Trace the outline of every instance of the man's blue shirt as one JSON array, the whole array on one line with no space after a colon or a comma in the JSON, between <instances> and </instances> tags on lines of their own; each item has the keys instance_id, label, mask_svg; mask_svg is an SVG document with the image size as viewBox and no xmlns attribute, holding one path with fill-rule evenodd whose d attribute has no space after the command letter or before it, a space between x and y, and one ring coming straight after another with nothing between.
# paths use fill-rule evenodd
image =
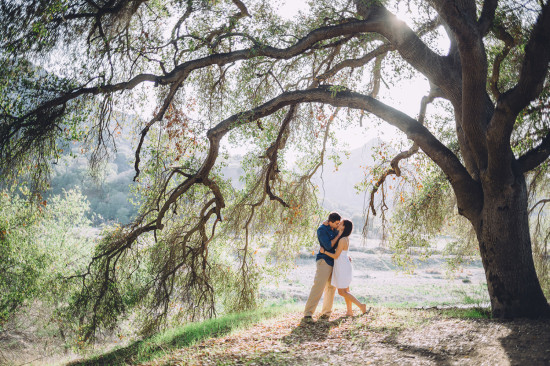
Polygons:
<instances>
[{"instance_id":1,"label":"man's blue shirt","mask_svg":"<svg viewBox=\"0 0 550 366\"><path fill-rule=\"evenodd\" d=\"M317 231L317 235L319 243L325 250L331 253L335 253L338 243L336 243L334 247L331 247L331 241L337 236L338 232L337 230L333 230L327 225L321 224ZM334 264L334 259L330 257L325 254L319 252L316 257L316 261L323 259L331 266L335 265Z\"/></svg>"}]
</instances>

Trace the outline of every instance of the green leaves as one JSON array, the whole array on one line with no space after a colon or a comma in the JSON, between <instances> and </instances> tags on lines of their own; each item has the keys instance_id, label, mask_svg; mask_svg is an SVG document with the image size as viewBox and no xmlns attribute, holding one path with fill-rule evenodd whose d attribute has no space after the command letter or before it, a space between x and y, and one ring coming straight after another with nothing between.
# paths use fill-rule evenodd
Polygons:
<instances>
[{"instance_id":1,"label":"green leaves","mask_svg":"<svg viewBox=\"0 0 550 366\"><path fill-rule=\"evenodd\" d=\"M73 191L65 192L63 197L55 196L48 201L42 199L38 202L28 200L29 190L23 187L18 191L1 190L0 195L0 265L0 328L17 311L33 300L38 299L55 307L55 304L64 303L72 290L74 283L66 282L62 278L67 277L82 269L88 261L91 244L87 231L89 222L85 217L88 206L79 192Z\"/></svg>"},{"instance_id":2,"label":"green leaves","mask_svg":"<svg viewBox=\"0 0 550 366\"><path fill-rule=\"evenodd\" d=\"M350 90L347 87L339 85L331 85L329 88L329 89L331 92L331 96L334 97L335 97L337 93L346 91Z\"/></svg>"}]
</instances>

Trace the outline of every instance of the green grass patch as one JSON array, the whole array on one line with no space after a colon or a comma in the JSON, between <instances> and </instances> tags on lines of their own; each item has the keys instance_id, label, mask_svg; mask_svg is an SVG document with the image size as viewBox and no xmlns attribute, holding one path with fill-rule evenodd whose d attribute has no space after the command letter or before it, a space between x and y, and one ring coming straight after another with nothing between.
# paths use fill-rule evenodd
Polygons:
<instances>
[{"instance_id":1,"label":"green grass patch","mask_svg":"<svg viewBox=\"0 0 550 366\"><path fill-rule=\"evenodd\" d=\"M451 308L439 310L443 316L451 317L455 318L474 319L487 319L491 318L491 308L476 307L471 308Z\"/></svg>"},{"instance_id":2,"label":"green grass patch","mask_svg":"<svg viewBox=\"0 0 550 366\"><path fill-rule=\"evenodd\" d=\"M112 365L121 365L136 364L151 361L168 353L173 350L189 346L207 338L223 336L238 330L244 329L268 318L272 318L295 309L289 306L277 307L273 306L252 311L226 315L218 318L211 319L198 323L190 323L180 327L172 328L143 340L136 341L125 347L118 348L98 356L94 356L86 360L69 363L73 366Z\"/></svg>"}]
</instances>

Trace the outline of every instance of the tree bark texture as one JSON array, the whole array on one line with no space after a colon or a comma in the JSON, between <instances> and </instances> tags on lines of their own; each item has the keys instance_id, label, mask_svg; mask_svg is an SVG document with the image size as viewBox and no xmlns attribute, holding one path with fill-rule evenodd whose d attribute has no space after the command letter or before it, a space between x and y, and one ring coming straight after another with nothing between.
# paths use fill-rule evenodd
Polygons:
<instances>
[{"instance_id":1,"label":"tree bark texture","mask_svg":"<svg viewBox=\"0 0 550 366\"><path fill-rule=\"evenodd\" d=\"M533 29L523 64L522 75L517 85L499 97L495 104L490 98L485 87L488 77L487 56L483 41L495 13L496 1L485 1L481 18L476 20L474 1L453 2L449 1L434 1L435 6L457 42L457 50L460 55L461 95L460 99L449 93L447 97L455 109L457 132L461 153L472 179L479 183L481 194L477 193L478 197L469 194L465 195L453 186L457 199L459 212L471 221L477 235L481 257L484 266L493 316L499 318L529 317L533 318L550 316L550 307L543 293L534 267L528 218L527 193L525 174L528 170L521 166L522 156L517 160L511 148L510 136L519 111L524 108L539 94L547 74L549 58L547 50L540 48L536 51L533 45L538 42L548 44L548 31L550 24L550 11L548 2L544 5L536 25ZM540 66L532 73L535 62ZM450 88L440 87L445 91ZM482 202L478 202L480 194ZM531 72L523 71L530 68Z\"/></svg>"},{"instance_id":2,"label":"tree bark texture","mask_svg":"<svg viewBox=\"0 0 550 366\"><path fill-rule=\"evenodd\" d=\"M546 317L550 315L550 307L543 294L534 266L528 221L527 192L525 179L522 174L517 176L513 184L497 189L485 188L483 209L477 222L473 222L479 243L480 252L485 272L491 303L493 318L504 318L527 317L531 318Z\"/></svg>"}]
</instances>

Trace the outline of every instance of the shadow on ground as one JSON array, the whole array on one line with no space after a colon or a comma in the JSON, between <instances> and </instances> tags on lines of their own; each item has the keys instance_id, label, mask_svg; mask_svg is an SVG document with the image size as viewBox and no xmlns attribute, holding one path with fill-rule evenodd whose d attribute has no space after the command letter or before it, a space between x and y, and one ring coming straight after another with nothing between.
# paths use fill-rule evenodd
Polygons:
<instances>
[{"instance_id":1,"label":"shadow on ground","mask_svg":"<svg viewBox=\"0 0 550 366\"><path fill-rule=\"evenodd\" d=\"M338 327L342 321L346 320L348 318L342 316L331 321L320 319L315 322L305 322L303 319L298 326L293 329L289 335L282 338L283 343L288 345L295 344L299 344L313 342L322 342L326 340L332 328Z\"/></svg>"},{"instance_id":2,"label":"shadow on ground","mask_svg":"<svg viewBox=\"0 0 550 366\"><path fill-rule=\"evenodd\" d=\"M508 334L500 338L500 343L510 362L510 365L550 365L550 319L541 320L519 319L512 321L498 321L503 327L508 330Z\"/></svg>"}]
</instances>

